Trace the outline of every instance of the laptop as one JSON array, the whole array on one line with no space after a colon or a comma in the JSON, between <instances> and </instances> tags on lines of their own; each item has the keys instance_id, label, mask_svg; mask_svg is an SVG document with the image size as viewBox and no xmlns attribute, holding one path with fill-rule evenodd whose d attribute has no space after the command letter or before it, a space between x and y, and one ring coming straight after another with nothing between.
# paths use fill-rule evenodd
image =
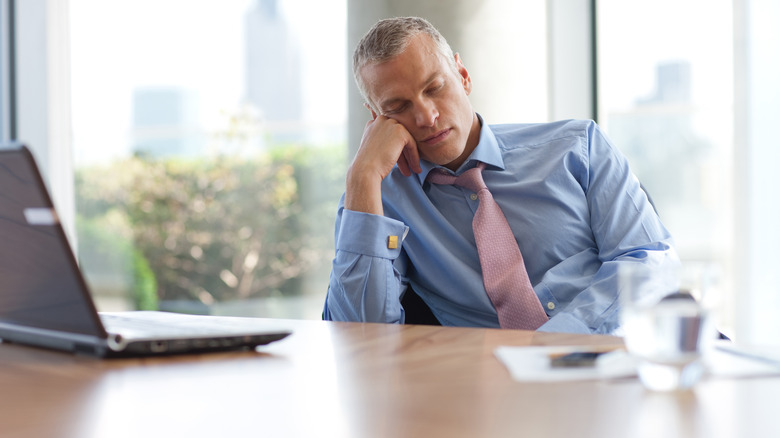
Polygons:
<instances>
[{"instance_id":1,"label":"laptop","mask_svg":"<svg viewBox=\"0 0 780 438\"><path fill-rule=\"evenodd\" d=\"M0 144L0 337L2 341L60 350L101 357L162 355L248 349L286 338L292 331L279 326L279 322L257 318L181 314L155 311L98 312L31 152L26 146L18 143Z\"/></svg>"}]
</instances>

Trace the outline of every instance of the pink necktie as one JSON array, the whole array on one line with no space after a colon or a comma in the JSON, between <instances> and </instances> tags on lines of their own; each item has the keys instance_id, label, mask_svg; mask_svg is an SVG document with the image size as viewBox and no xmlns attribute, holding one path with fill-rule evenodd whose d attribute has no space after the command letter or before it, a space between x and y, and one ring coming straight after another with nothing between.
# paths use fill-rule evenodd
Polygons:
<instances>
[{"instance_id":1,"label":"pink necktie","mask_svg":"<svg viewBox=\"0 0 780 438\"><path fill-rule=\"evenodd\" d=\"M519 247L504 215L483 180L482 171L485 167L485 163L479 163L476 167L465 172L457 177L447 174L442 171L432 171L427 179L436 184L454 184L478 193L479 204L472 223L486 290L497 312L500 326L505 328L535 330L548 320L547 316L530 282Z\"/></svg>"}]
</instances>

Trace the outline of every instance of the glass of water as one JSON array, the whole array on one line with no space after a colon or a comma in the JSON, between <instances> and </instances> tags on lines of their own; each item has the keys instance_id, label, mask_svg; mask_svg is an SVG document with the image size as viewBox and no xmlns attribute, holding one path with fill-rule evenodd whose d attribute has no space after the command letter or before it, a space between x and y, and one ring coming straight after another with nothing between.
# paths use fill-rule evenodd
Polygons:
<instances>
[{"instance_id":1,"label":"glass of water","mask_svg":"<svg viewBox=\"0 0 780 438\"><path fill-rule=\"evenodd\" d=\"M638 263L626 263L619 270L621 317L625 344L629 353L636 358L639 378L648 389L659 391L668 391L689 389L698 382L704 371L701 357L704 344L715 337L709 323L711 310L710 300L706 295L711 293L709 270L702 267L667 267L649 266Z\"/></svg>"}]
</instances>

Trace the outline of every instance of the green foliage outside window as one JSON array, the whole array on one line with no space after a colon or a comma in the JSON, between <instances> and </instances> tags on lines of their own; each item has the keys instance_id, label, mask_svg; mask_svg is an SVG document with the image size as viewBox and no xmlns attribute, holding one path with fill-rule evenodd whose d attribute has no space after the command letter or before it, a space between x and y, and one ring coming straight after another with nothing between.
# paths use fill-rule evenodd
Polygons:
<instances>
[{"instance_id":1,"label":"green foliage outside window","mask_svg":"<svg viewBox=\"0 0 780 438\"><path fill-rule=\"evenodd\" d=\"M333 253L332 233L336 202L343 190L344 160L343 147L323 147L283 146L250 158L234 156L154 159L133 157L107 165L78 168L76 177L77 221L80 260L95 293L129 294L135 306L141 309L157 308L161 302L195 302L206 307L216 302L301 294L298 279L309 272L329 263Z\"/></svg>"}]
</instances>

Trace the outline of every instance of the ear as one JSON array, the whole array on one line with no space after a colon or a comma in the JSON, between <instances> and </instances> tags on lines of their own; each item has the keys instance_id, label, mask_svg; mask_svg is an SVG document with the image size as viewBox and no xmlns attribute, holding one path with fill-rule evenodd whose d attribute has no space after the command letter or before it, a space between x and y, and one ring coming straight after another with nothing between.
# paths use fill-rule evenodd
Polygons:
<instances>
[{"instance_id":1,"label":"ear","mask_svg":"<svg viewBox=\"0 0 780 438\"><path fill-rule=\"evenodd\" d=\"M469 95L472 89L472 85L471 78L468 72L463 63L459 53L456 53L454 56L456 64L457 69L460 76L462 85L467 95Z\"/></svg>"}]
</instances>

